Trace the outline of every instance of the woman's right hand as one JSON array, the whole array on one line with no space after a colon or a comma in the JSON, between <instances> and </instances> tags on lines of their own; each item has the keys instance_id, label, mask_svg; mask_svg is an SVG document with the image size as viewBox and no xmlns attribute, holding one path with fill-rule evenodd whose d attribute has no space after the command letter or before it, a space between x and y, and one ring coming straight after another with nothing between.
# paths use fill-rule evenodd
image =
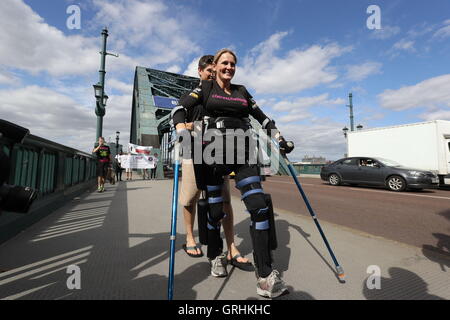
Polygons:
<instances>
[{"instance_id":1,"label":"woman's right hand","mask_svg":"<svg viewBox=\"0 0 450 320\"><path fill-rule=\"evenodd\" d=\"M176 125L176 131L179 132L180 132L187 129L187 127L185 123L180 123Z\"/></svg>"},{"instance_id":2,"label":"woman's right hand","mask_svg":"<svg viewBox=\"0 0 450 320\"><path fill-rule=\"evenodd\" d=\"M187 130L192 131L194 130L194 123L192 122L188 123L186 123L185 126Z\"/></svg>"}]
</instances>

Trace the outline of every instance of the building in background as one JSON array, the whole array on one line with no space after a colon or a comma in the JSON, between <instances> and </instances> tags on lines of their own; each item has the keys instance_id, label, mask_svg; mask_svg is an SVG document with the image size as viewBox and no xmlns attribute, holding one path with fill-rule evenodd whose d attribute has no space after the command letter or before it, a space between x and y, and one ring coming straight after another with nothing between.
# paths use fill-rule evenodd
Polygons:
<instances>
[{"instance_id":1,"label":"building in background","mask_svg":"<svg viewBox=\"0 0 450 320\"><path fill-rule=\"evenodd\" d=\"M327 163L327 162L326 158L322 157L318 157L314 156L311 157L307 155L305 155L305 157L297 164L323 164Z\"/></svg>"}]
</instances>

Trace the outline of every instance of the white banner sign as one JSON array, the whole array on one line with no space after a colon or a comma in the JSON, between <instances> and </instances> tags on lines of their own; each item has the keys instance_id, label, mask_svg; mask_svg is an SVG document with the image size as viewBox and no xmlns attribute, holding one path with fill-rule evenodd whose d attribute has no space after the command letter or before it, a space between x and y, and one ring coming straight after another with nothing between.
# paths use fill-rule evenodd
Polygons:
<instances>
[{"instance_id":1,"label":"white banner sign","mask_svg":"<svg viewBox=\"0 0 450 320\"><path fill-rule=\"evenodd\" d=\"M121 155L120 158L121 167L125 169L131 168L132 169L151 169L155 168L156 164L157 164L158 160L157 158L153 156L143 155Z\"/></svg>"},{"instance_id":2,"label":"white banner sign","mask_svg":"<svg viewBox=\"0 0 450 320\"><path fill-rule=\"evenodd\" d=\"M129 153L134 154L150 155L153 148L152 146L141 146L129 143L128 147L129 149Z\"/></svg>"}]
</instances>

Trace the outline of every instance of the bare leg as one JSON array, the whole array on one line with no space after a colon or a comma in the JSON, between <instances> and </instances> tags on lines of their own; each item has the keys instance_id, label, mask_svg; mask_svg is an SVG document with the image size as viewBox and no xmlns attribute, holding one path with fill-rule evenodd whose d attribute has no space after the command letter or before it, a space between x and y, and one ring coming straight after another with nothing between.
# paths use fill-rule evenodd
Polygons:
<instances>
[{"instance_id":1,"label":"bare leg","mask_svg":"<svg viewBox=\"0 0 450 320\"><path fill-rule=\"evenodd\" d=\"M222 220L223 224L224 232L227 244L228 250L227 258L229 261L233 257L240 253L236 246L234 242L234 220L232 207L230 203L223 203L223 209L227 216ZM239 257L236 261L244 263L249 261L246 257Z\"/></svg>"},{"instance_id":2,"label":"bare leg","mask_svg":"<svg viewBox=\"0 0 450 320\"><path fill-rule=\"evenodd\" d=\"M192 247L196 246L196 244L193 233L194 221L195 221L196 207L195 205L190 205L192 206L184 207L183 210L184 220L185 224L186 236L186 246L188 247ZM200 254L201 252L199 248L195 249L197 250L187 250L189 253L194 254Z\"/></svg>"}]
</instances>

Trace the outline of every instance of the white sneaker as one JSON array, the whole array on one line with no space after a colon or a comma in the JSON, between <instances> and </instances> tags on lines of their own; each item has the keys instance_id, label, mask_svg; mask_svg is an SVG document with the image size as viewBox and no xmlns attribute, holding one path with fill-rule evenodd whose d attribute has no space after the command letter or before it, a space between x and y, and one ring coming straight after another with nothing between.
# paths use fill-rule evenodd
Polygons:
<instances>
[{"instance_id":1,"label":"white sneaker","mask_svg":"<svg viewBox=\"0 0 450 320\"><path fill-rule=\"evenodd\" d=\"M227 263L226 262L226 256L225 254L221 254L214 259L210 260L211 270L211 275L215 277L226 277L228 274L226 268Z\"/></svg>"},{"instance_id":2,"label":"white sneaker","mask_svg":"<svg viewBox=\"0 0 450 320\"><path fill-rule=\"evenodd\" d=\"M273 270L271 274L265 278L259 277L257 281L257 294L264 297L269 298L273 298L277 297L281 295L288 290L284 282L281 278L279 273L277 270Z\"/></svg>"}]
</instances>

